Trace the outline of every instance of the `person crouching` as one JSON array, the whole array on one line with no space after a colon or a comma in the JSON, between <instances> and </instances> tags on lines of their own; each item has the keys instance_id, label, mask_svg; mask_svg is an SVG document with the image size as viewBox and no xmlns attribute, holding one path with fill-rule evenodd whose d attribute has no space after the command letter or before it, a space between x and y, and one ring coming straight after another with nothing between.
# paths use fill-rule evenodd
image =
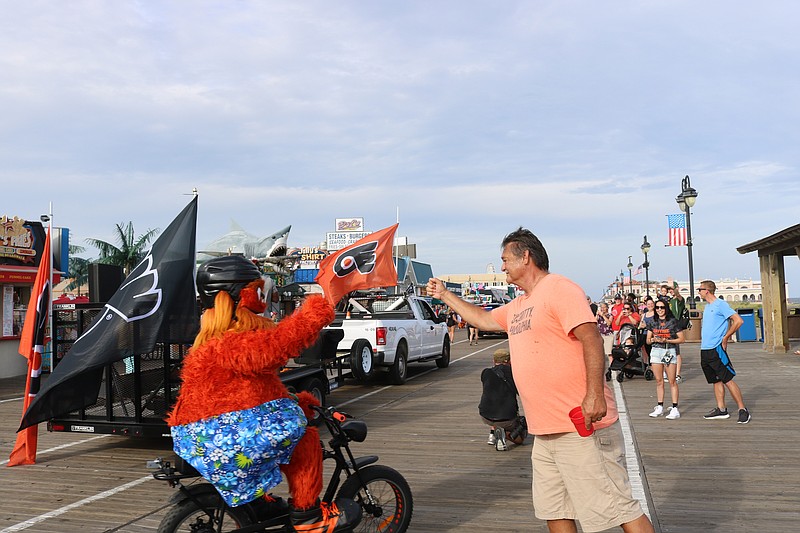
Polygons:
<instances>
[{"instance_id":1,"label":"person crouching","mask_svg":"<svg viewBox=\"0 0 800 533\"><path fill-rule=\"evenodd\" d=\"M509 351L505 349L497 349L493 355L494 365L483 370L481 376L483 390L479 406L479 413L484 423L492 427L486 444L495 446L497 451L506 451L508 447L508 440L518 445L522 444L527 435L527 428L524 417L519 415L517 399L517 391L513 378Z\"/></svg>"}]
</instances>

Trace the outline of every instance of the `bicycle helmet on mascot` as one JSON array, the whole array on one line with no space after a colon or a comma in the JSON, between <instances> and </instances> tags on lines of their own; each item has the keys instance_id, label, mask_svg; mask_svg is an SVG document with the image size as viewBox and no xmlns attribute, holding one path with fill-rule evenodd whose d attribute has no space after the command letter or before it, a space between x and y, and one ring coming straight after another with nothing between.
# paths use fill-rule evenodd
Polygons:
<instances>
[{"instance_id":1,"label":"bicycle helmet on mascot","mask_svg":"<svg viewBox=\"0 0 800 533\"><path fill-rule=\"evenodd\" d=\"M242 256L230 255L212 259L201 265L198 269L196 277L196 284L202 306L205 309L213 308L216 295L221 291L227 292L234 301L238 303L241 290L252 282L261 279L261 272L255 264Z\"/></svg>"}]
</instances>

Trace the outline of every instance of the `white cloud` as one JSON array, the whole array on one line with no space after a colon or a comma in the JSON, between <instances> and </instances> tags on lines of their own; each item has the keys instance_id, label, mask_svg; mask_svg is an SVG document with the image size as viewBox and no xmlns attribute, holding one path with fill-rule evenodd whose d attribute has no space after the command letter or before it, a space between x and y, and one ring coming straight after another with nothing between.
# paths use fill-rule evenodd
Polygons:
<instances>
[{"instance_id":1,"label":"white cloud","mask_svg":"<svg viewBox=\"0 0 800 533\"><path fill-rule=\"evenodd\" d=\"M800 40L791 22L799 9L791 2L736 7L722 1L599 4L592 2L415 2L366 4L362 2L86 2L29 2L7 5L0 28L0 155L6 214L36 218L52 199L57 221L72 228L75 238L110 238L115 223L132 220L137 228L165 227L184 205L193 186L200 190L200 246L227 231L231 217L251 233L265 235L291 223L290 245L317 244L339 216L364 216L371 230L393 223L399 206L402 229L437 273L479 271L492 261L499 269L499 241L521 224L536 231L551 252L553 269L574 277L594 296L638 251L645 233L652 243L653 277L686 277L686 249L665 249L665 214L675 212L681 177L688 173L700 195L694 214L696 272L705 276L758 276L757 257L740 256L734 248L796 223L799 126L796 91ZM800 289L800 273L788 271L793 295Z\"/></svg>"}]
</instances>

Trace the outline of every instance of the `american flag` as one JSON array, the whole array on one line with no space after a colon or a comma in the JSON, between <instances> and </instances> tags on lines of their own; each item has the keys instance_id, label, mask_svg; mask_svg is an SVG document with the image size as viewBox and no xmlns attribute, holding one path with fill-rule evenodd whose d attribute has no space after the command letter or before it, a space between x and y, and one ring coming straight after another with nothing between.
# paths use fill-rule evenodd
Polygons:
<instances>
[{"instance_id":1,"label":"american flag","mask_svg":"<svg viewBox=\"0 0 800 533\"><path fill-rule=\"evenodd\" d=\"M668 246L687 246L687 235L685 214L681 213L679 214L673 214L667 215L668 221Z\"/></svg>"},{"instance_id":2,"label":"american flag","mask_svg":"<svg viewBox=\"0 0 800 533\"><path fill-rule=\"evenodd\" d=\"M633 272L632 274L634 277L639 275L642 273L643 265L639 265Z\"/></svg>"}]
</instances>

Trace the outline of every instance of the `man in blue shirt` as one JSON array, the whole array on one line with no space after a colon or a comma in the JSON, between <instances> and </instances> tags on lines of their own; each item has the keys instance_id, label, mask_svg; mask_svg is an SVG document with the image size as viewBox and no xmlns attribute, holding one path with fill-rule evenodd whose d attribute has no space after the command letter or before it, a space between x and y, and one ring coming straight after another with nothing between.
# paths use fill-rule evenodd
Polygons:
<instances>
[{"instance_id":1,"label":"man in blue shirt","mask_svg":"<svg viewBox=\"0 0 800 533\"><path fill-rule=\"evenodd\" d=\"M726 419L730 417L725 404L725 389L727 389L738 406L738 424L745 424L749 422L751 417L743 401L742 395L738 386L733 380L736 374L726 351L728 341L742 325L743 319L731 309L727 302L715 296L716 286L712 280L703 280L697 290L706 303L703 314L701 334L701 367L709 384L713 384L717 407L705 415L704 419Z\"/></svg>"}]
</instances>

